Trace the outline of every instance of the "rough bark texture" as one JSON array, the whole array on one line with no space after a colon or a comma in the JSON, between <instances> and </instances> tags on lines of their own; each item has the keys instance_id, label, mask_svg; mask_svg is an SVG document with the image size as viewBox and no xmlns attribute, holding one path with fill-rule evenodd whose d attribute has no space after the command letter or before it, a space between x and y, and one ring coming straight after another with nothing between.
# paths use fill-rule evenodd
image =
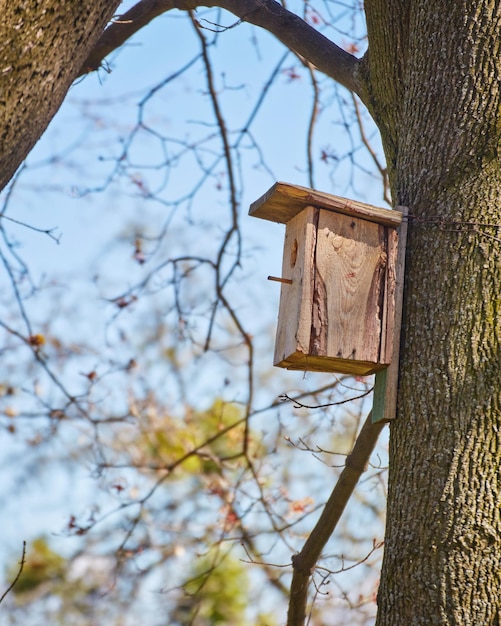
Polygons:
<instances>
[{"instance_id":1,"label":"rough bark texture","mask_svg":"<svg viewBox=\"0 0 501 626\"><path fill-rule=\"evenodd\" d=\"M84 61L119 4L120 0L26 0L20 1L0 0L0 124L0 190L4 187L41 135L58 109Z\"/></svg>"},{"instance_id":2,"label":"rough bark texture","mask_svg":"<svg viewBox=\"0 0 501 626\"><path fill-rule=\"evenodd\" d=\"M501 169L500 152L501 4L493 1L367 0L370 51L365 60L366 100L382 130L395 202L409 206L410 214L398 419L391 425L388 513L384 563L378 601L380 626L422 625L501 625L501 516L500 512L501 402Z\"/></svg>"}]
</instances>

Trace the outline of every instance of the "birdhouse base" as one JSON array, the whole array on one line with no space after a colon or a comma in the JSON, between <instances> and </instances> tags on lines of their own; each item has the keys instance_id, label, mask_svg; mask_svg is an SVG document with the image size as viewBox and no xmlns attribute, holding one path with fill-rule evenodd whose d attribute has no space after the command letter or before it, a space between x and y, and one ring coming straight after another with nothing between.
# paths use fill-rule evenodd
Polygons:
<instances>
[{"instance_id":1,"label":"birdhouse base","mask_svg":"<svg viewBox=\"0 0 501 626\"><path fill-rule=\"evenodd\" d=\"M364 376L372 374L387 367L386 364L377 363L369 361L358 361L332 357L307 355L299 351L297 351L273 365L291 370L299 370L315 372L324 372L341 373L356 376Z\"/></svg>"}]
</instances>

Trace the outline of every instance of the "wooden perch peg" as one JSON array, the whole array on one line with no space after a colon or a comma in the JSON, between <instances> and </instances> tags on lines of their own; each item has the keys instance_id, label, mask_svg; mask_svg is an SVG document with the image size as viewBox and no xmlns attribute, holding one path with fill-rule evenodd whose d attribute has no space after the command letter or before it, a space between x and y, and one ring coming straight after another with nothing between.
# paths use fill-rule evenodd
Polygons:
<instances>
[{"instance_id":1,"label":"wooden perch peg","mask_svg":"<svg viewBox=\"0 0 501 626\"><path fill-rule=\"evenodd\" d=\"M282 278L279 277L269 276L266 278L270 281L279 282L279 283L288 284L290 285L294 282L290 279Z\"/></svg>"}]
</instances>

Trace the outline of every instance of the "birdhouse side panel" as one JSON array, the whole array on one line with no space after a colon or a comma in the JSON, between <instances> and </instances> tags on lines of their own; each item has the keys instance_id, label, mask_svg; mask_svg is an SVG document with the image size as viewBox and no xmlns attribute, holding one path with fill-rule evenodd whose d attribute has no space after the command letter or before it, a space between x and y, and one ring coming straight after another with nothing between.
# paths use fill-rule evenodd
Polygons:
<instances>
[{"instance_id":1,"label":"birdhouse side panel","mask_svg":"<svg viewBox=\"0 0 501 626\"><path fill-rule=\"evenodd\" d=\"M397 282L397 267L399 244L399 234L397 229L391 228L386 229L387 245L387 260L385 276L384 295L381 344L380 351L380 361L385 364L389 365L392 361L394 349L394 340L396 329L396 308Z\"/></svg>"},{"instance_id":2,"label":"birdhouse side panel","mask_svg":"<svg viewBox=\"0 0 501 626\"><path fill-rule=\"evenodd\" d=\"M380 360L380 350L387 261L386 244L386 230L384 226L369 221L321 210L319 217L315 257L312 340L310 353L338 359L366 362L377 364Z\"/></svg>"},{"instance_id":3,"label":"birdhouse side panel","mask_svg":"<svg viewBox=\"0 0 501 626\"><path fill-rule=\"evenodd\" d=\"M316 217L319 211L311 207L307 207L286 224L286 229L282 270L282 278L292 280L292 284L282 284L281 290L275 350L274 364L281 367L291 367L292 362L303 361L307 356L310 345L311 313L311 306L304 303L311 303L312 297L314 270L314 259L316 243Z\"/></svg>"}]
</instances>

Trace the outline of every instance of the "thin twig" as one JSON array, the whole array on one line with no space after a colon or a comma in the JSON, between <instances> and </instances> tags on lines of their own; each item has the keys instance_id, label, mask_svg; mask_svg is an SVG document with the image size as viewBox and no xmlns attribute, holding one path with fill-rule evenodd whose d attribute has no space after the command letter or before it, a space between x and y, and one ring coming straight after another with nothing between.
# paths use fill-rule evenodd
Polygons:
<instances>
[{"instance_id":1,"label":"thin twig","mask_svg":"<svg viewBox=\"0 0 501 626\"><path fill-rule=\"evenodd\" d=\"M7 595L13 588L19 579L24 567L25 562L26 550L26 541L23 541L23 545L22 556L17 574L12 582L0 598L0 605Z\"/></svg>"},{"instance_id":2,"label":"thin twig","mask_svg":"<svg viewBox=\"0 0 501 626\"><path fill-rule=\"evenodd\" d=\"M334 402L324 404L314 405L307 405L300 402L296 399L290 397L285 393L280 395L279 398L282 401L288 401L292 402L294 408L298 408L315 409L324 408L341 405L356 400L363 398L370 394L373 390L372 387L360 395L346 399Z\"/></svg>"},{"instance_id":3,"label":"thin twig","mask_svg":"<svg viewBox=\"0 0 501 626\"><path fill-rule=\"evenodd\" d=\"M381 176L383 185L384 195L384 200L391 206L392 202L391 202L389 182L387 169L385 165L381 163L365 132L365 129L360 110L359 103L356 96L352 92L352 98L353 104L361 139L365 147L372 159Z\"/></svg>"}]
</instances>

